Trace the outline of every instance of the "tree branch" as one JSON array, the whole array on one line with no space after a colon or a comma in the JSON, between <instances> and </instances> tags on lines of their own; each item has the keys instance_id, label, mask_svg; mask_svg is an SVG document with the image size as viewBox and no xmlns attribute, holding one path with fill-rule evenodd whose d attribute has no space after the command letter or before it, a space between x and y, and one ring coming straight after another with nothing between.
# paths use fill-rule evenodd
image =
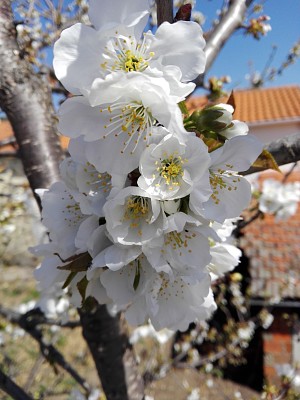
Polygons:
<instances>
[{"instance_id":1,"label":"tree branch","mask_svg":"<svg viewBox=\"0 0 300 400\"><path fill-rule=\"evenodd\" d=\"M157 8L157 16L158 26L164 22L166 21L172 23L173 21L173 0L156 0Z\"/></svg>"},{"instance_id":2,"label":"tree branch","mask_svg":"<svg viewBox=\"0 0 300 400\"><path fill-rule=\"evenodd\" d=\"M9 395L15 400L32 400L34 399L30 396L21 388L9 377L0 369L0 387L3 391Z\"/></svg>"},{"instance_id":3,"label":"tree branch","mask_svg":"<svg viewBox=\"0 0 300 400\"><path fill-rule=\"evenodd\" d=\"M90 388L88 384L73 368L65 359L64 357L53 345L45 343L42 333L32 322L31 317L31 312L25 314L21 314L17 312L8 309L4 307L0 306L0 315L1 315L11 322L18 325L34 339L37 341L40 347L40 350L45 359L51 364L55 363L57 364L72 376L77 383L82 386L85 391L89 392Z\"/></svg>"},{"instance_id":4,"label":"tree branch","mask_svg":"<svg viewBox=\"0 0 300 400\"><path fill-rule=\"evenodd\" d=\"M270 152L276 161L279 166L282 165L296 162L300 160L300 134L299 133L268 143L265 147L266 150ZM246 175L265 170L267 168L250 168L249 170L242 173L242 175Z\"/></svg>"},{"instance_id":5,"label":"tree branch","mask_svg":"<svg viewBox=\"0 0 300 400\"><path fill-rule=\"evenodd\" d=\"M247 9L253 1L250 0L232 0L229 7L227 12L221 18L219 22L214 29L209 35L206 44L205 51L206 59L206 63L205 74L210 69L213 63L224 45L234 32L234 31L240 27L242 23L246 13ZM204 74L202 74L195 80L196 86L202 86L204 79Z\"/></svg>"}]
</instances>

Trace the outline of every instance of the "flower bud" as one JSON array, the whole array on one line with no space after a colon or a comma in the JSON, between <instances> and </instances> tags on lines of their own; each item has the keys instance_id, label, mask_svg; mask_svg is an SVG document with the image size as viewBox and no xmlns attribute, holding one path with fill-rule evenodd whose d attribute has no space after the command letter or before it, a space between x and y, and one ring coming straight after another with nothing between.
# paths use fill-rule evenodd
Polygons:
<instances>
[{"instance_id":1,"label":"flower bud","mask_svg":"<svg viewBox=\"0 0 300 400\"><path fill-rule=\"evenodd\" d=\"M189 3L181 6L178 10L174 18L174 21L172 22L183 21L190 21L191 17L192 5Z\"/></svg>"},{"instance_id":2,"label":"flower bud","mask_svg":"<svg viewBox=\"0 0 300 400\"><path fill-rule=\"evenodd\" d=\"M232 120L232 115L234 110L232 106L228 104L220 104L209 107L207 107L200 111L195 111L191 116L191 118L195 124L197 129L199 132L204 131L212 131L217 132L221 131L226 128L231 124Z\"/></svg>"}]
</instances>

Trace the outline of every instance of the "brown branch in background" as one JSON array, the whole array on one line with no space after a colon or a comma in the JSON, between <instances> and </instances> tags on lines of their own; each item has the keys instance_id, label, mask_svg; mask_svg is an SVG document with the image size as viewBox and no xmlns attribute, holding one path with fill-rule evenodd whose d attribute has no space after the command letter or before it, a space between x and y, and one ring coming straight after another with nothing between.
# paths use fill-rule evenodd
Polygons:
<instances>
[{"instance_id":1,"label":"brown branch in background","mask_svg":"<svg viewBox=\"0 0 300 400\"><path fill-rule=\"evenodd\" d=\"M3 147L10 145L14 147L16 147L16 141L15 137L8 137L10 138L2 139L0 142L0 148Z\"/></svg>"},{"instance_id":2,"label":"brown branch in background","mask_svg":"<svg viewBox=\"0 0 300 400\"><path fill-rule=\"evenodd\" d=\"M27 392L31 388L35 380L36 376L40 370L42 365L44 361L44 358L42 354L39 354L39 355L34 364L32 368L29 373L24 389Z\"/></svg>"},{"instance_id":3,"label":"brown branch in background","mask_svg":"<svg viewBox=\"0 0 300 400\"><path fill-rule=\"evenodd\" d=\"M34 399L30 396L21 388L9 377L3 372L0 367L0 389L2 390L9 395L15 400L32 400Z\"/></svg>"},{"instance_id":4,"label":"brown branch in background","mask_svg":"<svg viewBox=\"0 0 300 400\"><path fill-rule=\"evenodd\" d=\"M286 180L287 181L289 177L297 166L297 164L299 163L295 162L290 169L284 176L282 180L283 185L285 182L286 184Z\"/></svg>"},{"instance_id":5,"label":"brown branch in background","mask_svg":"<svg viewBox=\"0 0 300 400\"><path fill-rule=\"evenodd\" d=\"M190 21L191 17L192 9L192 7L190 3L189 3L181 6L178 10L174 18L173 22L182 21Z\"/></svg>"},{"instance_id":6,"label":"brown branch in background","mask_svg":"<svg viewBox=\"0 0 300 400\"><path fill-rule=\"evenodd\" d=\"M48 318L44 314L39 308L36 308L31 310L24 314L23 313L23 318L30 320L30 325L35 327L41 325L57 326L57 327L73 329L80 326L80 320L74 321L70 321L64 322ZM0 315L2 314L12 322L18 323L20 316L21 315L11 310L5 308L0 305Z\"/></svg>"},{"instance_id":7,"label":"brown branch in background","mask_svg":"<svg viewBox=\"0 0 300 400\"><path fill-rule=\"evenodd\" d=\"M170 23L174 22L173 21L173 0L156 0L157 8L157 21L158 26L161 24L166 21Z\"/></svg>"},{"instance_id":8,"label":"brown branch in background","mask_svg":"<svg viewBox=\"0 0 300 400\"><path fill-rule=\"evenodd\" d=\"M288 136L269 143L265 147L265 149L270 152L276 161L279 166L290 163L294 163L300 160L300 134L299 133L292 135ZM241 175L246 175L265 170L267 168L260 168L262 169L252 167L247 171L241 173Z\"/></svg>"},{"instance_id":9,"label":"brown branch in background","mask_svg":"<svg viewBox=\"0 0 300 400\"><path fill-rule=\"evenodd\" d=\"M247 10L247 6L248 8L252 2L251 0L231 0L228 10L225 14L223 14L218 24L214 28L208 35L206 42L205 52L206 58L206 64L205 73L207 73L210 68L217 57L221 50L224 45L235 31L241 26ZM196 86L202 86L204 81L204 74L202 74L195 80Z\"/></svg>"},{"instance_id":10,"label":"brown branch in background","mask_svg":"<svg viewBox=\"0 0 300 400\"><path fill-rule=\"evenodd\" d=\"M264 215L264 213L258 209L255 214L250 217L249 219L245 220L245 219L238 221L238 223L236 229L232 232L232 236L238 237L241 229L245 228L247 226L256 220Z\"/></svg>"},{"instance_id":11,"label":"brown branch in background","mask_svg":"<svg viewBox=\"0 0 300 400\"><path fill-rule=\"evenodd\" d=\"M36 340L39 345L41 353L47 361L51 364L55 363L69 373L72 377L86 392L90 392L90 388L89 385L65 359L63 355L52 345L47 344L44 340L41 330L36 327L32 322L30 317L31 313L21 314L15 311L7 309L7 308L0 306L0 315L2 316L12 323L16 324L29 334L32 338Z\"/></svg>"}]
</instances>

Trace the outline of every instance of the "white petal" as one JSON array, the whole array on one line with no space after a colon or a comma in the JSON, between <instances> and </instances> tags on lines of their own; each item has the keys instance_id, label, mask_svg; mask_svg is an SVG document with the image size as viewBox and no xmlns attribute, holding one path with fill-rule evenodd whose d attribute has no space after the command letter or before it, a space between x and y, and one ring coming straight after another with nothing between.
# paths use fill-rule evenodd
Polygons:
<instances>
[{"instance_id":1,"label":"white petal","mask_svg":"<svg viewBox=\"0 0 300 400\"><path fill-rule=\"evenodd\" d=\"M52 287L56 282L62 282L66 279L67 275L66 271L60 270L56 267L64 263L56 256L52 256L50 257L46 257L38 268L34 272L35 279L39 282L40 289L44 290Z\"/></svg>"},{"instance_id":2,"label":"white petal","mask_svg":"<svg viewBox=\"0 0 300 400\"><path fill-rule=\"evenodd\" d=\"M219 133L227 139L230 139L236 136L247 135L249 130L249 129L247 124L241 121L235 120L233 120L232 123L233 125L230 127L226 129L219 132Z\"/></svg>"},{"instance_id":3,"label":"white petal","mask_svg":"<svg viewBox=\"0 0 300 400\"><path fill-rule=\"evenodd\" d=\"M102 52L101 50L105 42L100 40L100 35L92 28L78 23L63 31L60 38L54 45L54 59L53 63L55 74L67 90L74 94L81 94L80 88L90 86L93 80L101 75Z\"/></svg>"},{"instance_id":4,"label":"white petal","mask_svg":"<svg viewBox=\"0 0 300 400\"><path fill-rule=\"evenodd\" d=\"M112 245L106 249L93 259L93 263L91 268L88 272L93 270L95 268L100 267L104 267L106 266L113 271L118 270L137 258L141 253L141 246L130 246Z\"/></svg>"},{"instance_id":5,"label":"white petal","mask_svg":"<svg viewBox=\"0 0 300 400\"><path fill-rule=\"evenodd\" d=\"M97 228L99 225L98 217L93 215L90 215L86 220L82 222L78 230L77 234L75 238L75 244L77 248L78 248L80 252L84 252L87 251L87 244L92 234Z\"/></svg>"},{"instance_id":6,"label":"white petal","mask_svg":"<svg viewBox=\"0 0 300 400\"><path fill-rule=\"evenodd\" d=\"M87 286L85 296L86 294L86 298L90 296L94 297L98 302L100 304L106 304L110 302L111 301L107 295L106 291L102 284L101 285L100 277L102 270L99 272L97 271L98 272L94 277L89 281Z\"/></svg>"},{"instance_id":7,"label":"white petal","mask_svg":"<svg viewBox=\"0 0 300 400\"><path fill-rule=\"evenodd\" d=\"M211 153L212 163L212 169L216 170L217 169L231 170L240 172L249 169L252 164L257 158L260 154L263 148L263 144L255 137L251 135L244 136L237 136L225 142L224 146L216 150Z\"/></svg>"},{"instance_id":8,"label":"white petal","mask_svg":"<svg viewBox=\"0 0 300 400\"><path fill-rule=\"evenodd\" d=\"M148 0L131 0L130 2L122 0L104 1L94 0L90 0L89 13L89 18L96 29L113 29L119 24L127 26L138 26L140 30L140 24L144 28L148 19L149 9L149 5Z\"/></svg>"},{"instance_id":9,"label":"white petal","mask_svg":"<svg viewBox=\"0 0 300 400\"><path fill-rule=\"evenodd\" d=\"M182 82L191 81L204 71L205 65L205 55L203 50L205 45L205 42L203 38L203 33L198 23L184 21L180 21L173 24L165 22L159 26L155 35L156 40L151 49L155 53L155 57L159 56L163 65L174 65L179 67L182 73Z\"/></svg>"},{"instance_id":10,"label":"white petal","mask_svg":"<svg viewBox=\"0 0 300 400\"><path fill-rule=\"evenodd\" d=\"M203 205L202 215L206 218L214 220L218 222L223 223L225 219L238 217L241 213L249 204L251 200L251 186L247 180L243 177L227 176L222 176L222 179L227 186L224 188L218 188L219 193L217 197L219 201L218 203L212 199L205 203ZM231 186L232 190L228 190Z\"/></svg>"},{"instance_id":11,"label":"white petal","mask_svg":"<svg viewBox=\"0 0 300 400\"><path fill-rule=\"evenodd\" d=\"M211 248L211 252L212 258L211 262L209 266L209 271L210 271L219 276L221 276L227 272L232 270L239 264L239 260L242 255L241 250L234 246L225 244L217 244Z\"/></svg>"},{"instance_id":12,"label":"white petal","mask_svg":"<svg viewBox=\"0 0 300 400\"><path fill-rule=\"evenodd\" d=\"M61 106L59 112L59 119L58 130L63 134L72 138L77 138L82 135L86 141L100 139L104 134L103 127L107 122L108 117L101 115L99 107L91 107L88 101L82 96L68 98Z\"/></svg>"},{"instance_id":13,"label":"white petal","mask_svg":"<svg viewBox=\"0 0 300 400\"><path fill-rule=\"evenodd\" d=\"M151 321L156 330L159 330L165 327L174 330L186 330L191 322L192 322L197 318L199 319L208 318L212 310L213 301L210 294L210 278L206 274L206 278L196 285L189 285L179 278L173 281L168 281L164 278L163 285L163 290L160 291L157 299L158 303L158 312L154 314L150 312Z\"/></svg>"}]
</instances>

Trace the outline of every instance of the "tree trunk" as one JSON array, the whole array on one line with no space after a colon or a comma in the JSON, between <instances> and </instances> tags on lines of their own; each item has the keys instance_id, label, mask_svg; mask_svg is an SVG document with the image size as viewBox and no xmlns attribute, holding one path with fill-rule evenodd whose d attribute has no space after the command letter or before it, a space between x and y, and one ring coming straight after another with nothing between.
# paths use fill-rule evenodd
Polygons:
<instances>
[{"instance_id":1,"label":"tree trunk","mask_svg":"<svg viewBox=\"0 0 300 400\"><path fill-rule=\"evenodd\" d=\"M38 188L48 188L50 184L59 179L58 163L64 156L55 130L54 115L51 99L50 91L47 85L46 77L34 73L32 67L21 55L16 38L16 33L13 18L10 0L1 0L0 9L0 106L7 116L13 128L18 145L25 172L39 205L40 201L34 191Z\"/></svg>"},{"instance_id":2,"label":"tree trunk","mask_svg":"<svg viewBox=\"0 0 300 400\"><path fill-rule=\"evenodd\" d=\"M34 72L30 64L22 57L17 41L10 0L1 0L0 7L0 106L7 116L13 128L18 145L21 159L33 192L38 188L46 188L59 179L59 163L63 155L56 132L54 114L51 99L51 93L44 78ZM120 321L119 316L114 318L108 314L105 306L95 305L93 312L81 310L80 312L84 337L87 341L96 365L97 371L108 400L141 400L144 395L143 381L137 372L135 359L124 328L124 323ZM40 201L36 195L39 206Z\"/></svg>"},{"instance_id":3,"label":"tree trunk","mask_svg":"<svg viewBox=\"0 0 300 400\"><path fill-rule=\"evenodd\" d=\"M144 397L144 381L138 373L136 363L133 354L133 350L128 340L126 324L123 317L112 317L108 312L105 306L96 306L91 311L79 310L83 329L83 335L87 342L91 352L102 383L103 389L108 400L142 400Z\"/></svg>"}]
</instances>

